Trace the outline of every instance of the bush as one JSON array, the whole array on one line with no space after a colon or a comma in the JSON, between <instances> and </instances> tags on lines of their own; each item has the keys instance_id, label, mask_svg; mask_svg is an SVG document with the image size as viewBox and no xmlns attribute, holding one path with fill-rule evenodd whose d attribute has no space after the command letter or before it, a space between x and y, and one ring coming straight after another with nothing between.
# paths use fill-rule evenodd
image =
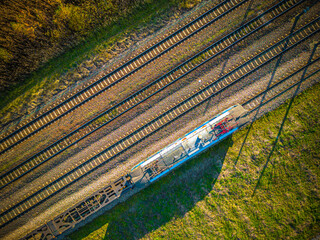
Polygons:
<instances>
[{"instance_id":1,"label":"bush","mask_svg":"<svg viewBox=\"0 0 320 240\"><path fill-rule=\"evenodd\" d=\"M2 33L0 37L0 92L8 87L24 80L27 75L38 68L44 63L53 57L67 49L98 27L109 25L111 21L128 13L133 7L145 1L143 0L113 0L109 1L101 0L44 0L40 1L34 0L5 0L0 3L0 29Z\"/></svg>"}]
</instances>

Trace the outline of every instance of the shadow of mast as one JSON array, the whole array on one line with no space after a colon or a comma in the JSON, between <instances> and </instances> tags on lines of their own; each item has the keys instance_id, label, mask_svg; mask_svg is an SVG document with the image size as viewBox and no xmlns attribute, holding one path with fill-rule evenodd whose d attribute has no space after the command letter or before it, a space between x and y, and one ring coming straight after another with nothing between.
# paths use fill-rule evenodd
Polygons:
<instances>
[{"instance_id":1,"label":"shadow of mast","mask_svg":"<svg viewBox=\"0 0 320 240\"><path fill-rule=\"evenodd\" d=\"M283 119L279 130L276 138L273 144L272 150L271 150L269 154L266 162L260 175L257 183L252 194L252 198L254 196L260 184L261 180L262 177L266 169L274 151L276 147L283 128L288 115L291 108L294 100L300 89L300 87L303 81L308 68L309 67L306 67L303 72L300 79L299 83L291 99L290 100L289 104ZM320 42L316 43L318 44L315 44L311 54L310 55L309 59L307 64L309 64L312 60L314 54Z\"/></svg>"},{"instance_id":2,"label":"shadow of mast","mask_svg":"<svg viewBox=\"0 0 320 240\"><path fill-rule=\"evenodd\" d=\"M277 69L283 57L283 51L286 50L286 49L291 38L297 23L300 17L309 10L309 7L305 9L299 14L295 17L295 20L292 27L291 28L288 39L286 41L282 49L282 52L279 57L275 65L266 89L267 90L270 88L271 83L272 83ZM257 118L260 112L261 106L262 106L266 96L267 96L267 91L262 95L262 97L260 103L251 122L249 126L249 128L245 136L244 140L242 144L235 162L234 165L235 166L240 158L242 152L247 139L250 132L252 128L254 122Z\"/></svg>"},{"instance_id":3,"label":"shadow of mast","mask_svg":"<svg viewBox=\"0 0 320 240\"><path fill-rule=\"evenodd\" d=\"M243 18L240 24L240 28L244 24L246 19L247 19L248 14L251 9L253 2L253 0L250 0L250 2L245 13ZM221 71L219 75L219 78L221 78L224 74L225 69L228 61L228 59L225 61L224 61ZM208 106L209 108L211 98L207 101L207 104L203 113L204 116L208 109ZM219 100L217 101L220 101L221 95L220 93L219 95ZM235 40L237 40L237 36L235 36Z\"/></svg>"}]
</instances>

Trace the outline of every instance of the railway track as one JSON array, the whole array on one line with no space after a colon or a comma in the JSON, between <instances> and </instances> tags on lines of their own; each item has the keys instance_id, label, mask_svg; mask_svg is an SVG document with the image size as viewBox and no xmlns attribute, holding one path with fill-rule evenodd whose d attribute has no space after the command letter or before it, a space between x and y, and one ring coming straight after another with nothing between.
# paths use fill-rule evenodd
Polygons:
<instances>
[{"instance_id":1,"label":"railway track","mask_svg":"<svg viewBox=\"0 0 320 240\"><path fill-rule=\"evenodd\" d=\"M279 79L268 88L260 92L255 94L255 96L250 98L242 103L243 107L244 105L248 111L247 115L251 114L261 107L269 103L276 98L284 94L300 84L304 81L317 74L320 72L320 68L313 71L305 76L299 81L293 81L289 82L288 80L295 76L295 75L307 70L311 66L318 63L319 65L320 55L316 55L315 59L304 65L299 68L292 73L287 73L287 76L283 76L283 77ZM261 98L265 95L264 99Z\"/></svg>"},{"instance_id":2,"label":"railway track","mask_svg":"<svg viewBox=\"0 0 320 240\"><path fill-rule=\"evenodd\" d=\"M152 134L175 120L198 106L207 100L218 94L250 74L256 71L285 52L287 52L320 31L320 18L318 18L309 23L292 34L276 42L266 49L258 52L248 60L231 70L223 76L219 78L207 83L192 93L176 102L165 110L131 130L121 137L108 144L101 152L92 157L78 162L72 168L66 169L67 173L63 173L40 188L36 189L34 193L30 193L12 205L0 211L0 227L2 227L21 215L54 195L85 176L112 159L141 141ZM285 42L289 40L287 45Z\"/></svg>"},{"instance_id":3,"label":"railway track","mask_svg":"<svg viewBox=\"0 0 320 240\"><path fill-rule=\"evenodd\" d=\"M274 6L264 13L248 22L232 32L183 63L130 96L102 113L88 122L84 124L67 135L21 163L15 167L0 176L0 189L6 186L20 178L34 169L67 149L122 115L166 88L172 84L179 80L205 63L223 53L264 27L289 10L302 0L289 3L285 1ZM280 10L282 7L284 11Z\"/></svg>"},{"instance_id":4,"label":"railway track","mask_svg":"<svg viewBox=\"0 0 320 240\"><path fill-rule=\"evenodd\" d=\"M125 193L132 189L132 183L126 176L122 176L114 182L104 188L99 190L79 203L40 227L30 233L23 238L23 240L32 239L36 239L49 240L72 228L77 224L104 207L117 200ZM259 106L266 104L292 89L314 75L320 72L319 68L305 76L305 75L297 82L292 82L281 89L283 90L273 91L276 86L282 83L286 83L287 80L304 71L304 74L308 68L320 60L320 54L315 59L308 62L300 67L281 79L277 79L277 83L265 90L248 99L248 100L242 103L247 106L249 102L256 101L263 94L270 94L268 99L262 103L259 101ZM256 109L250 106L250 113Z\"/></svg>"},{"instance_id":5,"label":"railway track","mask_svg":"<svg viewBox=\"0 0 320 240\"><path fill-rule=\"evenodd\" d=\"M249 0L226 0L209 10L186 25L181 27L176 31L150 47L140 54L115 69L100 79L65 99L63 101L42 113L30 121L23 123L0 139L0 154L3 154L28 138L74 110L110 88L114 86L153 61L204 29L248 1Z\"/></svg>"}]
</instances>

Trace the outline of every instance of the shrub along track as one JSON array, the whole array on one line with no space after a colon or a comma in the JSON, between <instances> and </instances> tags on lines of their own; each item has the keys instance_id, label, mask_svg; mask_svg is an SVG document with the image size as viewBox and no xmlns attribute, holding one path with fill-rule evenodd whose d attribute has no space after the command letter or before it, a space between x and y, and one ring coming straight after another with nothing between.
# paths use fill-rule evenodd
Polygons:
<instances>
[{"instance_id":1,"label":"shrub along track","mask_svg":"<svg viewBox=\"0 0 320 240\"><path fill-rule=\"evenodd\" d=\"M99 79L95 79L87 86L83 86L83 89L79 89L77 93L68 96L61 100L62 102L58 103L43 111L39 115L34 117L31 121L22 122L17 128L3 136L0 141L0 154L2 154L48 126L59 119L63 117L94 98L122 81L142 68L146 66L161 56L174 48L186 40L192 37L218 20L247 2L249 0L226 0L201 15L184 26L182 26L174 32L160 41L149 47L141 53L124 63L114 69L111 69L107 75Z\"/></svg>"},{"instance_id":2,"label":"shrub along track","mask_svg":"<svg viewBox=\"0 0 320 240\"><path fill-rule=\"evenodd\" d=\"M253 34L259 30L266 26L276 18L273 14L277 13L278 9L277 6L272 13L272 9L268 12L253 19L205 49L156 80L141 89L124 100L116 104L99 115L76 129L67 135L26 160L7 172L0 176L0 189L23 176L34 169L67 149L93 133L148 99L160 92L175 82L179 80L205 63L213 58L218 56ZM262 21L262 18L268 18L271 20L266 22Z\"/></svg>"},{"instance_id":3,"label":"shrub along track","mask_svg":"<svg viewBox=\"0 0 320 240\"><path fill-rule=\"evenodd\" d=\"M305 27L295 32L294 37L289 36L276 43L271 47L258 54L239 66L227 73L222 77L204 85L193 93L186 99L182 99L169 108L163 113L161 113L144 123L136 129L129 132L125 135L111 143L100 153L89 159L85 159L80 163L75 165L67 174L63 174L50 182L46 186L23 199L7 209L1 212L1 220L3 225L9 222L71 184L107 162L113 158L139 142L156 131L162 128L182 115L188 112L210 98L239 81L244 77L253 72L259 69L283 52L288 51L306 39L319 31L319 18L316 19ZM284 50L285 43L289 37L291 39ZM205 60L199 64L204 64Z\"/></svg>"},{"instance_id":4,"label":"shrub along track","mask_svg":"<svg viewBox=\"0 0 320 240\"><path fill-rule=\"evenodd\" d=\"M125 175L109 185L88 197L80 203L72 207L49 222L27 235L25 239L42 235L42 239L50 239L53 235L57 235L62 232L66 231L96 212L105 206L115 202L132 190L132 185ZM275 80L269 88L263 91L255 93L255 94L247 99L240 103L249 109L249 114L254 113L258 107L269 103L288 91L320 72L319 68L310 69L320 61L320 55L319 50L315 55L316 49L315 47L309 58L306 62L302 63L300 67L292 71L287 73L287 75ZM292 36L297 40L293 41L291 37L285 39L269 48L261 54L259 54L240 67L245 69L247 63L247 67L252 67L247 74L255 70L260 67L253 67L252 65L255 61L261 59L263 55L271 58L260 64L263 65L276 57L281 56L282 52L292 48L298 44L300 40L303 41L302 33ZM190 97L187 101L182 101L186 104L185 111L190 111L187 107L188 105L192 108L202 103L212 96L203 94L204 98L198 98L203 91L199 89L198 96L197 94ZM172 121L183 114L183 108L181 108L181 112L178 110L179 104L171 109L172 113L166 112L157 120L163 119L164 126L170 122L168 118L172 117ZM219 89L215 88L217 92L213 93L215 95L230 86L230 84ZM291 79L300 73L303 72L302 77L295 80ZM187 102L192 98L199 102L192 106L193 102ZM261 101L261 96L266 93L268 96ZM235 74L240 69L238 69L229 74ZM224 80L232 75L227 74L224 78ZM234 80L232 84L240 80L241 78ZM319 30L319 21L316 25ZM252 102L258 102L253 106ZM144 126L139 130L143 131ZM287 46L286 41L290 42ZM163 116L167 114L167 118Z\"/></svg>"}]
</instances>

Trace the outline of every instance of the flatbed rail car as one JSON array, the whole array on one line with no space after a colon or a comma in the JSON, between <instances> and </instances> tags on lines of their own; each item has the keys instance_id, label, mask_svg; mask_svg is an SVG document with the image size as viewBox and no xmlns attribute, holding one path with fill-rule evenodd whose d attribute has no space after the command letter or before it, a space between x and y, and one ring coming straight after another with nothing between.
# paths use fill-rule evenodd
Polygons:
<instances>
[{"instance_id":1,"label":"flatbed rail car","mask_svg":"<svg viewBox=\"0 0 320 240\"><path fill-rule=\"evenodd\" d=\"M55 238L67 233L76 225L80 223L93 214L104 208L104 210L110 209L118 203L126 199L136 192L146 187L190 159L229 136L249 120L245 116L247 112L241 105L234 105L203 124L150 157L140 163L131 169L129 173L119 178L119 179L88 197L80 203L74 206L24 237L23 239L36 239L47 240Z\"/></svg>"}]
</instances>

